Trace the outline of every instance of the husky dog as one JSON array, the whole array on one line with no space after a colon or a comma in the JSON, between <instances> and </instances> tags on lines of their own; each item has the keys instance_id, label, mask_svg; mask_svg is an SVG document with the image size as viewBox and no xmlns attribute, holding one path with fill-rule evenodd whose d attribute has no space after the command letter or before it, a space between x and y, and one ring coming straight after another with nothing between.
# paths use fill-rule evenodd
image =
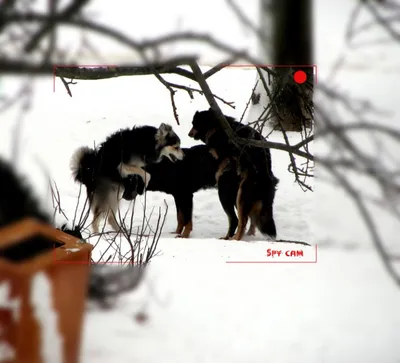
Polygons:
<instances>
[{"instance_id":1,"label":"husky dog","mask_svg":"<svg viewBox=\"0 0 400 363\"><path fill-rule=\"evenodd\" d=\"M73 177L75 181L85 185L90 207L93 214L93 229L95 233L99 233L99 225L101 217L108 215L107 220L116 232L120 229L115 216L119 206L120 196L127 200L135 198L138 193L132 185L139 175L147 188L151 175L143 169L148 165L160 162L163 157L168 158L172 163L183 159L184 154L180 146L180 139L169 124L162 123L159 128L151 126L136 126L130 129L122 129L109 136L98 148L81 147L75 151L71 159L71 168ZM129 180L130 195L124 194L124 183ZM136 179L129 176L136 175Z\"/></svg>"}]
</instances>

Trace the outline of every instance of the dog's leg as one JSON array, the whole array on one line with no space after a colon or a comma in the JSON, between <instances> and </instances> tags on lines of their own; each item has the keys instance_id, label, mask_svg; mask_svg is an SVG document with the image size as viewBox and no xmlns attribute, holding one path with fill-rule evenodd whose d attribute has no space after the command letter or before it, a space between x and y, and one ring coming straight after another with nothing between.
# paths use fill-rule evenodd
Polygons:
<instances>
[{"instance_id":1,"label":"dog's leg","mask_svg":"<svg viewBox=\"0 0 400 363\"><path fill-rule=\"evenodd\" d=\"M146 189L147 187L151 177L151 175L141 168L133 165L129 165L127 164L121 163L119 168L122 178L124 178L131 174L136 174L141 176L145 184Z\"/></svg>"},{"instance_id":2,"label":"dog's leg","mask_svg":"<svg viewBox=\"0 0 400 363\"><path fill-rule=\"evenodd\" d=\"M225 236L220 238L226 240L233 236L237 227L238 223L238 219L235 212L235 206L239 183L238 182L236 172L232 170L227 172L220 175L217 182L218 186L218 193L221 204L228 218L228 225L229 225L227 233Z\"/></svg>"},{"instance_id":3,"label":"dog's leg","mask_svg":"<svg viewBox=\"0 0 400 363\"><path fill-rule=\"evenodd\" d=\"M256 231L257 221L259 217L263 205L261 201L260 200L253 204L250 214L251 223L247 233L247 235L251 236L255 236Z\"/></svg>"},{"instance_id":4,"label":"dog's leg","mask_svg":"<svg viewBox=\"0 0 400 363\"><path fill-rule=\"evenodd\" d=\"M253 206L252 200L253 198L251 187L247 176L246 174L240 184L237 196L236 204L238 213L238 226L236 234L230 239L234 240L241 240L243 237L249 216Z\"/></svg>"},{"instance_id":5,"label":"dog's leg","mask_svg":"<svg viewBox=\"0 0 400 363\"><path fill-rule=\"evenodd\" d=\"M94 192L91 190L86 186L87 199L89 211L88 214L92 213L92 223L91 221L92 228L94 233L98 233L98 228L99 230L98 222L96 227L95 223L96 217L96 212L94 200ZM97 231L95 230L97 227Z\"/></svg>"},{"instance_id":6,"label":"dog's leg","mask_svg":"<svg viewBox=\"0 0 400 363\"><path fill-rule=\"evenodd\" d=\"M188 195L184 196L180 199L181 212L183 217L183 227L184 225L183 231L176 237L185 238L189 238L191 232L193 228L192 216L193 208L193 194Z\"/></svg>"},{"instance_id":7,"label":"dog's leg","mask_svg":"<svg viewBox=\"0 0 400 363\"><path fill-rule=\"evenodd\" d=\"M256 220L254 215L252 214L251 213L250 220L251 218L251 223L247 233L247 235L251 236L255 236L256 230Z\"/></svg>"},{"instance_id":8,"label":"dog's leg","mask_svg":"<svg viewBox=\"0 0 400 363\"><path fill-rule=\"evenodd\" d=\"M229 239L236 240L241 240L243 236L245 229L247 221L247 216L244 215L244 209L243 202L244 202L242 193L243 195L242 185L240 185L238 191L236 205L238 213L238 225L237 232Z\"/></svg>"},{"instance_id":9,"label":"dog's leg","mask_svg":"<svg viewBox=\"0 0 400 363\"><path fill-rule=\"evenodd\" d=\"M92 228L94 233L98 234L100 230L99 225L100 227L100 222L103 216L104 209L103 207L104 205L103 200L98 193L98 190L95 189L95 190L88 192L89 205L92 213L93 215L92 224Z\"/></svg>"},{"instance_id":10,"label":"dog's leg","mask_svg":"<svg viewBox=\"0 0 400 363\"><path fill-rule=\"evenodd\" d=\"M108 219L107 217L108 222L111 226L115 232L119 232L120 228L120 226L118 223L117 219L117 215L118 211L114 211L111 207L108 213Z\"/></svg>"},{"instance_id":11,"label":"dog's leg","mask_svg":"<svg viewBox=\"0 0 400 363\"><path fill-rule=\"evenodd\" d=\"M118 186L120 187L118 188L122 190L122 198L128 201L132 201L136 198L137 194L143 194L144 184L141 177L135 174L131 174L124 178L122 180L122 185Z\"/></svg>"},{"instance_id":12,"label":"dog's leg","mask_svg":"<svg viewBox=\"0 0 400 363\"><path fill-rule=\"evenodd\" d=\"M97 234L100 232L100 223L104 218L106 213L102 207L103 206L98 204L94 206L93 211L93 217L92 224L93 232Z\"/></svg>"},{"instance_id":13,"label":"dog's leg","mask_svg":"<svg viewBox=\"0 0 400 363\"><path fill-rule=\"evenodd\" d=\"M184 229L182 233L177 236L179 238L189 238L191 232L193 228L193 223L191 219L184 227Z\"/></svg>"},{"instance_id":14,"label":"dog's leg","mask_svg":"<svg viewBox=\"0 0 400 363\"><path fill-rule=\"evenodd\" d=\"M175 231L170 233L174 234L181 234L184 227L184 219L183 214L181 208L181 202L179 198L174 196L175 203L177 212L177 227Z\"/></svg>"},{"instance_id":15,"label":"dog's leg","mask_svg":"<svg viewBox=\"0 0 400 363\"><path fill-rule=\"evenodd\" d=\"M181 234L184 227L183 216L183 214L181 210L178 210L177 213L177 227L175 231L171 233L177 234Z\"/></svg>"},{"instance_id":16,"label":"dog's leg","mask_svg":"<svg viewBox=\"0 0 400 363\"><path fill-rule=\"evenodd\" d=\"M118 223L116 216L116 212L110 209L108 216L108 222L112 227L114 231L119 232L120 230L120 225Z\"/></svg>"},{"instance_id":17,"label":"dog's leg","mask_svg":"<svg viewBox=\"0 0 400 363\"><path fill-rule=\"evenodd\" d=\"M119 232L121 227L120 226L117 219L118 207L119 207L118 190L109 194L109 205L110 207L108 213L108 222L112 227L114 231Z\"/></svg>"},{"instance_id":18,"label":"dog's leg","mask_svg":"<svg viewBox=\"0 0 400 363\"><path fill-rule=\"evenodd\" d=\"M102 213L99 210L97 206L93 208L93 215L92 224L93 232L97 234L99 233L99 229L100 217Z\"/></svg>"}]
</instances>

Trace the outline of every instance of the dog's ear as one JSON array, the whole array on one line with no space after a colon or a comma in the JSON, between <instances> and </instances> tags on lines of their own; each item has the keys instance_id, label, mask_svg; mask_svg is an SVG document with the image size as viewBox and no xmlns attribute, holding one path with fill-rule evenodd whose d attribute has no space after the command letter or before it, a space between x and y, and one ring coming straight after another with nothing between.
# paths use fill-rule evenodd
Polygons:
<instances>
[{"instance_id":1,"label":"dog's ear","mask_svg":"<svg viewBox=\"0 0 400 363\"><path fill-rule=\"evenodd\" d=\"M159 141L163 140L168 134L172 132L172 126L169 125L165 123L161 123L159 127L155 136L156 140Z\"/></svg>"},{"instance_id":2,"label":"dog's ear","mask_svg":"<svg viewBox=\"0 0 400 363\"><path fill-rule=\"evenodd\" d=\"M172 126L168 124L164 123L161 123L159 127L159 131L167 133L172 131Z\"/></svg>"}]
</instances>

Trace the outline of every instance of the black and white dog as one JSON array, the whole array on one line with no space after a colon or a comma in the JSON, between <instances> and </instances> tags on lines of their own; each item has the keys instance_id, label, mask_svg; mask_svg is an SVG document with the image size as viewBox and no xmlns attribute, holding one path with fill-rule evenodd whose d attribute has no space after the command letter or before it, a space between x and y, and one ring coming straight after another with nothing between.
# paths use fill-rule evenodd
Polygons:
<instances>
[{"instance_id":1,"label":"black and white dog","mask_svg":"<svg viewBox=\"0 0 400 363\"><path fill-rule=\"evenodd\" d=\"M71 159L71 169L75 181L85 185L90 206L93 216L93 232L99 232L99 225L101 217L105 218L108 213L108 222L116 232L119 228L115 215L119 205L120 196L128 200L134 199L138 193L134 187L135 177L140 176L147 187L151 176L144 168L149 165L160 162L164 156L173 162L183 159L184 154L180 146L180 139L169 124L162 123L158 128L151 126L136 126L130 129L120 130L111 135L97 148L82 147L75 151ZM143 193L142 189L139 194Z\"/></svg>"}]
</instances>

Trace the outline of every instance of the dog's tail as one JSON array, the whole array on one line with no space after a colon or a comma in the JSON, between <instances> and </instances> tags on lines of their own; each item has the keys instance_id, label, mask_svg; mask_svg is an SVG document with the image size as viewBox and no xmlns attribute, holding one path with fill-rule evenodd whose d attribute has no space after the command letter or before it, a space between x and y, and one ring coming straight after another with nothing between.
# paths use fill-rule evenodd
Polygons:
<instances>
[{"instance_id":1,"label":"dog's tail","mask_svg":"<svg viewBox=\"0 0 400 363\"><path fill-rule=\"evenodd\" d=\"M258 203L258 207L255 212L255 219L256 225L259 230L262 234L267 235L275 239L277 233L275 224L273 216L273 205L276 191L279 180L275 176L271 175L268 182L263 185L263 191L260 203Z\"/></svg>"},{"instance_id":2,"label":"dog's tail","mask_svg":"<svg viewBox=\"0 0 400 363\"><path fill-rule=\"evenodd\" d=\"M93 179L96 173L96 162L97 154L96 150L84 146L77 149L73 154L70 161L70 168L72 172L72 175L75 181L88 186Z\"/></svg>"}]
</instances>

